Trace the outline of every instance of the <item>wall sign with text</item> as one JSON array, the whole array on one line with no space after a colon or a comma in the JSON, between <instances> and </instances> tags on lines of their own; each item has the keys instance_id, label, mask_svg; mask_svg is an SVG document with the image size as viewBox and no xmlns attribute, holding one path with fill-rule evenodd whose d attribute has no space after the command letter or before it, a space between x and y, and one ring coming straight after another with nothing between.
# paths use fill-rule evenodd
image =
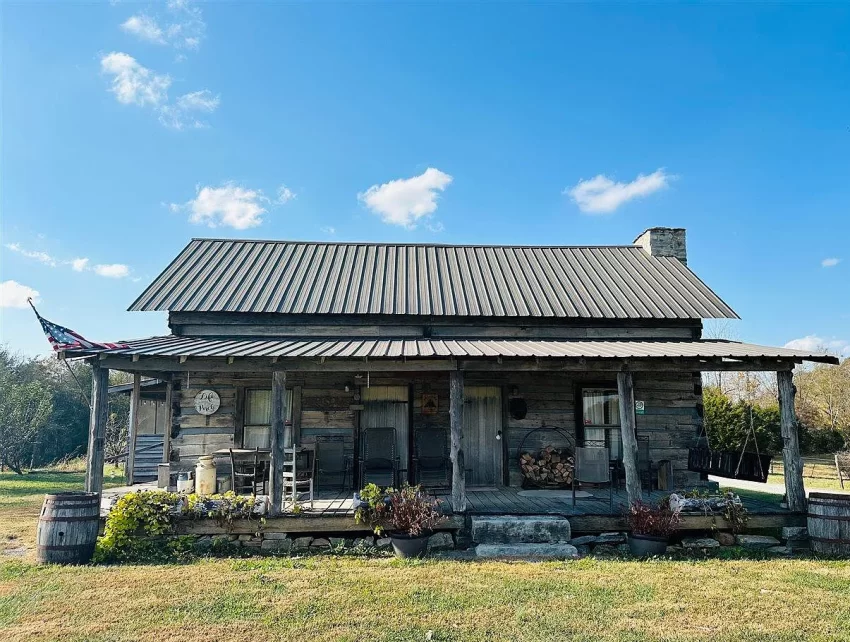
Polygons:
<instances>
[{"instance_id":1,"label":"wall sign with text","mask_svg":"<svg viewBox=\"0 0 850 642\"><path fill-rule=\"evenodd\" d=\"M202 415L208 416L217 412L220 407L221 402L218 393L212 390L202 390L194 397L194 405L197 412Z\"/></svg>"}]
</instances>

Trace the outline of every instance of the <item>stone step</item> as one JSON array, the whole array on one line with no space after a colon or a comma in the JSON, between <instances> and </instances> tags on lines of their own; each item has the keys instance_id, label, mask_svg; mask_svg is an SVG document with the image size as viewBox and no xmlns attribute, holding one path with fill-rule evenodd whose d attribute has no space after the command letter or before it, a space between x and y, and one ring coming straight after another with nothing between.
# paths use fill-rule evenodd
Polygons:
<instances>
[{"instance_id":1,"label":"stone step","mask_svg":"<svg viewBox=\"0 0 850 642\"><path fill-rule=\"evenodd\" d=\"M515 544L480 544L475 548L476 556L480 558L496 559L572 559L580 557L576 547L566 543L517 543Z\"/></svg>"},{"instance_id":2,"label":"stone step","mask_svg":"<svg viewBox=\"0 0 850 642\"><path fill-rule=\"evenodd\" d=\"M479 544L529 544L569 542L571 535L570 523L566 518L554 516L476 516L471 518L472 540Z\"/></svg>"}]
</instances>

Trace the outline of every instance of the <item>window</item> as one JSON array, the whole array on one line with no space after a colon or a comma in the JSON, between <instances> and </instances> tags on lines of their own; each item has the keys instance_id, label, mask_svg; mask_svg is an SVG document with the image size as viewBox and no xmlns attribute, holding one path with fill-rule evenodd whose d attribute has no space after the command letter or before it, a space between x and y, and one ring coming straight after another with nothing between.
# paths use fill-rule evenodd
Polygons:
<instances>
[{"instance_id":1,"label":"window","mask_svg":"<svg viewBox=\"0 0 850 642\"><path fill-rule=\"evenodd\" d=\"M620 429L619 397L616 389L598 388L584 388L582 392L584 439L585 445L606 445L610 450L611 459L622 459L622 445ZM597 442L592 444L588 442Z\"/></svg>"},{"instance_id":2,"label":"window","mask_svg":"<svg viewBox=\"0 0 850 642\"><path fill-rule=\"evenodd\" d=\"M271 396L271 389L246 389L244 419L243 448L259 448L266 449L270 448ZM291 422L291 408L292 390L286 390L286 421Z\"/></svg>"}]
</instances>

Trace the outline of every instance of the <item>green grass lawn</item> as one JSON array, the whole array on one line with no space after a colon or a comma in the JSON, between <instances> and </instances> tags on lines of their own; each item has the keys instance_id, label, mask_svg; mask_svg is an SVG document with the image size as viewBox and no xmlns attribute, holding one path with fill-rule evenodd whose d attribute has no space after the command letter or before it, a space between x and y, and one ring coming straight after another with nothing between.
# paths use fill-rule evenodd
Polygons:
<instances>
[{"instance_id":1,"label":"green grass lawn","mask_svg":"<svg viewBox=\"0 0 850 642\"><path fill-rule=\"evenodd\" d=\"M585 560L541 563L472 562L440 560L405 562L392 559L333 556L204 560L184 565L40 567L27 558L0 555L0 628L4 642L21 640L108 641L325 640L567 640L639 642L652 640L725 641L850 641L850 563L807 559L668 561ZM48 473L24 476L0 475L0 531L19 545L31 546L43 493L53 490L79 488L83 479L79 473Z\"/></svg>"}]
</instances>

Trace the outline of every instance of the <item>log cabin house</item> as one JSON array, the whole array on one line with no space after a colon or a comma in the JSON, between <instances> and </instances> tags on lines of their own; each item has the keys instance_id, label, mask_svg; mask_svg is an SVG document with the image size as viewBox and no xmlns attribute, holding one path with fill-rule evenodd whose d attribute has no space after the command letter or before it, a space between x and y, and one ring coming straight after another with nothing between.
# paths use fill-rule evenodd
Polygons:
<instances>
[{"instance_id":1,"label":"log cabin house","mask_svg":"<svg viewBox=\"0 0 850 642\"><path fill-rule=\"evenodd\" d=\"M153 447L168 472L193 467L199 456L216 454L219 476L229 474L228 449L264 449L269 453L271 511L295 529L282 478L289 449L321 444L334 460L317 461L318 508L306 506L299 516L337 518L327 530L343 530L341 516L351 523L351 494L368 476L365 436L373 429L389 428L393 483L422 481L422 460L430 458L431 473L445 452L446 477L434 487L459 520L471 514L560 514L584 522L573 530L616 529L622 505L643 495L704 485L706 474L690 470L688 456L702 428L702 371L776 371L783 432L788 514L802 516L805 506L798 438L795 423L792 369L804 361L835 362L825 355L702 337L702 319L737 319L737 314L688 268L684 229L650 228L629 245L582 247L475 246L194 239L129 307L133 311L167 311L170 334L127 342L126 348L66 354L90 359L94 373L87 490L101 491L107 381L110 369L134 374L128 483L148 481L154 473L141 450ZM536 460L542 449L566 459L576 446L603 447L622 478L616 489L618 507L596 496L573 507L567 500L522 495L521 487L537 474L520 460L523 453ZM142 399L156 394L158 419L140 422ZM216 402L198 410L196 396L213 390ZM322 471L339 472L343 479L327 484ZM562 465L557 482L570 481Z\"/></svg>"}]
</instances>

